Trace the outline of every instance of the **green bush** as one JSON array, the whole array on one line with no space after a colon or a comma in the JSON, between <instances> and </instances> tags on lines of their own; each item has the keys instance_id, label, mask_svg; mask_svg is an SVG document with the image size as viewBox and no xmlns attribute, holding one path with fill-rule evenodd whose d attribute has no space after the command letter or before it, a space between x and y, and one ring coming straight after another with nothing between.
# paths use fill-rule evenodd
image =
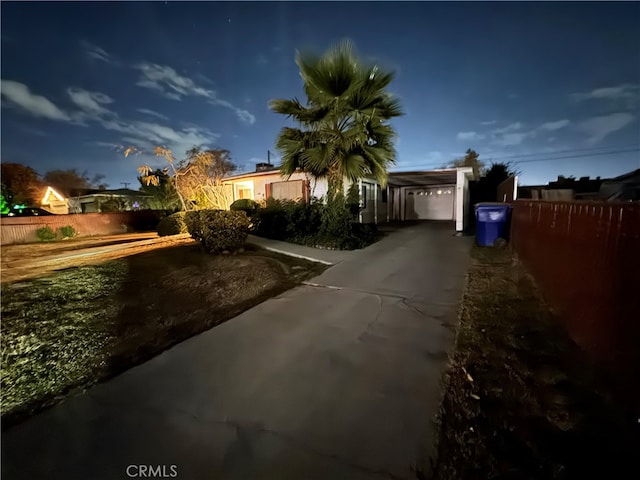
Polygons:
<instances>
[{"instance_id":1,"label":"green bush","mask_svg":"<svg viewBox=\"0 0 640 480\"><path fill-rule=\"evenodd\" d=\"M264 207L258 209L255 215L253 230L256 235L268 238L313 246L319 245L331 248L346 250L362 248L376 241L377 231L375 225L354 223L354 200L339 194L330 204L325 204L319 200L314 200L309 204L304 202L268 200Z\"/></svg>"},{"instance_id":2,"label":"green bush","mask_svg":"<svg viewBox=\"0 0 640 480\"><path fill-rule=\"evenodd\" d=\"M189 232L194 239L198 240L206 251L210 253L216 253L233 252L243 247L249 232L250 221L245 212L241 211L209 210L199 210L201 211L191 212L187 221Z\"/></svg>"},{"instance_id":3,"label":"green bush","mask_svg":"<svg viewBox=\"0 0 640 480\"><path fill-rule=\"evenodd\" d=\"M249 199L240 199L233 202L230 206L230 210L235 211L243 211L250 217L254 215L258 208L258 203L253 200Z\"/></svg>"},{"instance_id":4,"label":"green bush","mask_svg":"<svg viewBox=\"0 0 640 480\"><path fill-rule=\"evenodd\" d=\"M322 225L322 214L324 206L321 202L315 201L309 204L303 201L296 202L292 201L283 202L283 206L287 222L286 231L286 236L294 241L303 240L307 238L316 236Z\"/></svg>"},{"instance_id":5,"label":"green bush","mask_svg":"<svg viewBox=\"0 0 640 480\"><path fill-rule=\"evenodd\" d=\"M77 233L73 227L69 225L70 226L64 226L60 228L58 230L62 238L71 238L75 237Z\"/></svg>"},{"instance_id":6,"label":"green bush","mask_svg":"<svg viewBox=\"0 0 640 480\"><path fill-rule=\"evenodd\" d=\"M354 246L352 213L343 194L337 194L335 199L326 205L323 210L321 226L319 236L321 243L332 248L345 249L350 249L357 248Z\"/></svg>"},{"instance_id":7,"label":"green bush","mask_svg":"<svg viewBox=\"0 0 640 480\"><path fill-rule=\"evenodd\" d=\"M177 212L166 217L159 222L157 226L157 231L159 236L167 236L188 233L187 225L185 223L185 214L189 212Z\"/></svg>"},{"instance_id":8,"label":"green bush","mask_svg":"<svg viewBox=\"0 0 640 480\"><path fill-rule=\"evenodd\" d=\"M40 228L36 230L36 234L37 238L41 241L51 241L56 239L57 235L55 231L49 226L45 226Z\"/></svg>"},{"instance_id":9,"label":"green bush","mask_svg":"<svg viewBox=\"0 0 640 480\"><path fill-rule=\"evenodd\" d=\"M253 231L256 235L267 238L279 240L284 240L287 236L287 228L288 224L287 215L282 202L270 198L266 201L265 205L257 210L254 217Z\"/></svg>"},{"instance_id":10,"label":"green bush","mask_svg":"<svg viewBox=\"0 0 640 480\"><path fill-rule=\"evenodd\" d=\"M186 228L186 233L190 233L193 238L193 234L192 232L199 229L199 211L188 211L183 213L183 220L185 224Z\"/></svg>"}]
</instances>

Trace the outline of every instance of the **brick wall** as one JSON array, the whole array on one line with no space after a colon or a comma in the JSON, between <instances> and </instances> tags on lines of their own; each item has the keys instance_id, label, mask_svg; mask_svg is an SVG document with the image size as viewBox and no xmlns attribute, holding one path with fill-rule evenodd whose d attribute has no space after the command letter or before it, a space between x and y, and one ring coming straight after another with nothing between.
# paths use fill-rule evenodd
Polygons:
<instances>
[{"instance_id":1,"label":"brick wall","mask_svg":"<svg viewBox=\"0 0 640 480\"><path fill-rule=\"evenodd\" d=\"M0 226L1 240L2 245L34 242L38 241L35 231L41 227L48 226L55 230L64 226L72 226L79 236L104 235L131 232L153 231L161 218L167 214L163 211L156 211L146 210L144 211L137 211L102 213L73 214L25 217L2 217Z\"/></svg>"}]
</instances>

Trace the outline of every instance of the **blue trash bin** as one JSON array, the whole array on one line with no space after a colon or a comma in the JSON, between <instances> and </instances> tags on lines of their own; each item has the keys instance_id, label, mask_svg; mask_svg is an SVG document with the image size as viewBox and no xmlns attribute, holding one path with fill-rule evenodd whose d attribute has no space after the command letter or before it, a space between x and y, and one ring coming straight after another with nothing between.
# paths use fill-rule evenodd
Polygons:
<instances>
[{"instance_id":1,"label":"blue trash bin","mask_svg":"<svg viewBox=\"0 0 640 480\"><path fill-rule=\"evenodd\" d=\"M476 225L476 237L478 245L483 246L494 246L495 241L499 238L503 238L504 240L508 240L509 234L511 206L507 204L493 203L480 203L475 205Z\"/></svg>"}]
</instances>

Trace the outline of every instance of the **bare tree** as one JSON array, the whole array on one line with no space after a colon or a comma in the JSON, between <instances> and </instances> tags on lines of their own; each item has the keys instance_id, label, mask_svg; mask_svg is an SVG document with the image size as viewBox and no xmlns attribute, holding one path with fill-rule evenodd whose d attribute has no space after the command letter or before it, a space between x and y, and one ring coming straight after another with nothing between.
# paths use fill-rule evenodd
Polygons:
<instances>
[{"instance_id":1,"label":"bare tree","mask_svg":"<svg viewBox=\"0 0 640 480\"><path fill-rule=\"evenodd\" d=\"M178 162L170 149L162 147L155 147L154 154L165 159L168 164L173 184L184 211L203 208L227 209L232 201L232 194L229 188L222 183L225 175L235 170L236 166L231 161L228 150L215 149L203 150L199 147L195 147L186 152L186 158ZM142 180L147 185L159 185L160 180L148 164L137 168ZM129 147L124 150L125 157L132 153L142 153L136 147Z\"/></svg>"}]
</instances>

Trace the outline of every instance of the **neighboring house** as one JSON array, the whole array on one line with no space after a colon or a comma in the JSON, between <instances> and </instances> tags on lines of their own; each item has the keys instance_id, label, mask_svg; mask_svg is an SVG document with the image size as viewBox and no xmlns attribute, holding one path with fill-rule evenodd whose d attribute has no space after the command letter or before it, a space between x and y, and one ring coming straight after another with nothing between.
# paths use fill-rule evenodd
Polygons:
<instances>
[{"instance_id":1,"label":"neighboring house","mask_svg":"<svg viewBox=\"0 0 640 480\"><path fill-rule=\"evenodd\" d=\"M608 201L640 201L640 169L636 170L612 179L603 181L600 187L599 192L601 198Z\"/></svg>"},{"instance_id":2,"label":"neighboring house","mask_svg":"<svg viewBox=\"0 0 640 480\"><path fill-rule=\"evenodd\" d=\"M518 197L526 199L541 200L564 201L593 200L600 200L599 188L604 181L599 177L592 179L589 177L582 177L577 180L571 177L558 176L557 180L549 182L548 185L524 186L518 188Z\"/></svg>"},{"instance_id":3,"label":"neighboring house","mask_svg":"<svg viewBox=\"0 0 640 480\"><path fill-rule=\"evenodd\" d=\"M50 212L54 214L69 214L69 207L67 199L62 195L50 186L48 186L43 197L41 201L41 207L45 210Z\"/></svg>"},{"instance_id":4,"label":"neighboring house","mask_svg":"<svg viewBox=\"0 0 640 480\"><path fill-rule=\"evenodd\" d=\"M149 208L148 202L152 199L152 195L147 194L143 192L128 189L102 190L85 190L77 191L67 199L69 207L69 213L89 213L119 211L141 210Z\"/></svg>"},{"instance_id":5,"label":"neighboring house","mask_svg":"<svg viewBox=\"0 0 640 480\"><path fill-rule=\"evenodd\" d=\"M386 188L382 188L375 179L363 179L358 182L359 186L361 211L359 216L362 223L380 223L388 221L421 220L434 220L455 221L456 230L461 231L465 228L465 215L469 208L469 181L473 176L473 169L468 167L427 171L401 172L390 172ZM258 164L255 172L246 173L227 177L223 182L232 188L233 200L247 198L257 201L262 201L268 198L300 200L325 197L328 188L326 179L314 177L302 172L297 172L286 178L281 175L278 169L268 164ZM345 193L351 183L345 180Z\"/></svg>"}]
</instances>

